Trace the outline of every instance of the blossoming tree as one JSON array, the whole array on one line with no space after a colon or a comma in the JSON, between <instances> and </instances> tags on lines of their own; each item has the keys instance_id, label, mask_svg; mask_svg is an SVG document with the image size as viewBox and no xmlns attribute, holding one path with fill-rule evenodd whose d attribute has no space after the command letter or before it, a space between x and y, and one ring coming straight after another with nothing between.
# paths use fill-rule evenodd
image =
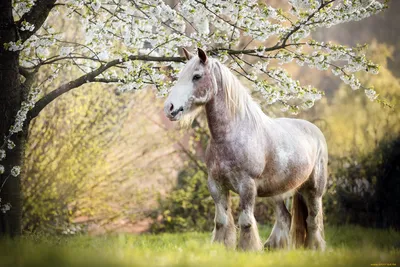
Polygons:
<instances>
[{"instance_id":1,"label":"blossoming tree","mask_svg":"<svg viewBox=\"0 0 400 267\"><path fill-rule=\"evenodd\" d=\"M52 101L64 94L87 83L114 83L120 92L154 86L160 95L164 95L173 82L184 59L179 53L178 47L202 47L252 84L254 90L259 91L267 104L279 103L283 108L296 112L300 109L310 107L322 96L322 92L310 86L302 85L285 70L285 64L294 60L300 66L315 67L323 71L331 71L355 90L362 88L371 100L379 100L373 88L366 88L360 83L355 74L361 72L377 73L379 67L367 59L363 53L365 47L348 47L337 44L320 42L312 38L312 32L319 28L324 28L350 21L361 20L386 8L388 3L377 0L300 0L274 1L274 7L268 5L272 1L196 0L164 1L159 0L5 0L0 3L0 234L18 235L20 231L20 199L19 176L24 143L27 137L29 123ZM55 78L77 75L53 88ZM69 24L59 28L56 22L60 15L68 20ZM66 28L75 28L76 35L66 34ZM45 87L47 93L41 92ZM291 103L296 98L296 104Z\"/></svg>"}]
</instances>

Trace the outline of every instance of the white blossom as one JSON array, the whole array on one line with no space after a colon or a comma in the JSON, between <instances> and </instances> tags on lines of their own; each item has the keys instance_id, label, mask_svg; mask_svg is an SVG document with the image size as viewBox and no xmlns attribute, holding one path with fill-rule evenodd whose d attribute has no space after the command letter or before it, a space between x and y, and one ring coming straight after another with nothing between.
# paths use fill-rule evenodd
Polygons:
<instances>
[{"instance_id":1,"label":"white blossom","mask_svg":"<svg viewBox=\"0 0 400 267\"><path fill-rule=\"evenodd\" d=\"M14 166L11 170L11 175L15 177L19 176L20 172L20 166Z\"/></svg>"},{"instance_id":2,"label":"white blossom","mask_svg":"<svg viewBox=\"0 0 400 267\"><path fill-rule=\"evenodd\" d=\"M313 0L315 1L309 0L289 0L289 2L294 8L299 9L310 9L318 3L319 5L319 1Z\"/></svg>"},{"instance_id":3,"label":"white blossom","mask_svg":"<svg viewBox=\"0 0 400 267\"><path fill-rule=\"evenodd\" d=\"M185 47L193 49L197 47L213 51L212 55L253 83L253 89L259 93L267 104L279 104L282 110L297 114L301 108L306 109L312 107L321 97L323 93L292 78L284 67L293 60L299 65L323 71L330 71L353 89L365 88L358 79L357 73L362 72L377 74L380 68L368 59L363 47L352 47L326 42L317 42L312 38L315 30L366 18L385 9L387 4L376 0L337 0L334 4L326 5L329 1L317 0L289 0L290 9L269 6L269 1L257 1L213 0L209 1L183 0L173 6L162 0L123 1L122 5L114 5L102 0L64 0L61 13L56 6L50 13L51 18L46 20L39 30L28 21L22 21L19 30L33 33L26 41L18 40L1 44L6 50L19 53L20 65L27 68L34 69L51 60L56 61L47 65L51 71L41 86L52 84L60 74L68 78L70 73L81 72L90 72L113 60L118 60L118 65L108 68L99 77L116 80L119 92L138 90L151 84L158 90L157 96L162 97L167 95L182 65L180 62L173 62L129 60L133 56L146 56L170 58L179 56L177 47ZM41 89L34 85L27 98L23 100L10 129L0 148L13 149L15 145L10 139L12 135L22 131L28 113L34 106ZM63 15L71 25L76 25L81 32L75 36L59 33L57 28L49 24ZM36 0L13 1L13 15L19 19L32 8ZM373 89L367 88L364 93L372 102L379 96ZM238 51L243 37L254 41L247 44L245 51ZM20 173L20 167L14 166L10 174L17 177ZM6 150L0 149L0 161L6 157ZM2 205L1 211L9 211L9 206ZM4 173L4 166L0 165L0 173ZM290 104L293 100L297 100L296 105ZM259 44L273 44L266 47ZM68 234L75 231L68 229ZM78 36L84 36L81 41ZM93 82L88 78L86 82Z\"/></svg>"},{"instance_id":4,"label":"white blossom","mask_svg":"<svg viewBox=\"0 0 400 267\"><path fill-rule=\"evenodd\" d=\"M13 1L13 12L15 12L19 15L17 16L21 16L28 12L34 4L35 2L35 0L25 0L23 1Z\"/></svg>"},{"instance_id":5,"label":"white blossom","mask_svg":"<svg viewBox=\"0 0 400 267\"><path fill-rule=\"evenodd\" d=\"M11 150L14 148L15 148L16 145L15 144L13 141L8 139L7 142L7 148Z\"/></svg>"},{"instance_id":6,"label":"white blossom","mask_svg":"<svg viewBox=\"0 0 400 267\"><path fill-rule=\"evenodd\" d=\"M197 27L198 31L202 34L207 35L210 33L209 27L209 23L207 18L206 18L202 19L202 20L198 22Z\"/></svg>"},{"instance_id":7,"label":"white blossom","mask_svg":"<svg viewBox=\"0 0 400 267\"><path fill-rule=\"evenodd\" d=\"M159 97L166 95L171 84L170 79L175 79L182 64L174 62L145 61L129 60L129 56L179 57L178 47L185 47L193 50L197 47L213 51L212 56L219 58L222 62L252 81L254 90L257 90L268 104L279 103L286 109L296 112L299 108L309 108L321 97L322 93L306 85L302 85L284 69L285 65L294 61L300 66L331 72L355 90L363 87L356 74L359 72L378 73L378 66L366 58L364 49L325 42L318 42L313 39L315 30L322 28L328 28L342 23L364 19L385 9L386 5L378 0L337 0L334 4L326 5L329 1L315 0L289 0L290 9L273 6L267 1L250 0L246 1L220 0L205 1L183 0L176 5L170 5L164 0L124 1L124 5L111 5L105 0L64 0L63 12L58 12L56 7L49 16L65 16L82 31L83 40L58 33L56 28L50 25L51 19L45 21L41 29L35 29L28 23L21 22L21 30L32 30L36 33L23 43L19 41L3 44L7 50L20 52L20 61L22 66L33 69L42 62L55 58L62 60L60 67L50 66L54 72L48 76L47 82L52 83L56 77L76 71L81 72L90 72L107 62L118 59L120 64L101 73L101 77L115 80L120 92L140 89L151 84L157 88ZM21 131L27 113L32 107L34 102L24 101L10 132L15 133ZM240 49L238 45L243 36L253 41L246 46L246 57L251 57L250 64L239 60L242 54L230 54L231 51ZM25 0L14 5L17 15L22 16L34 4L34 0ZM298 107L288 104L294 99L298 99ZM284 39L287 46L283 48L278 48ZM164 68L168 66L168 73L161 73ZM271 66L281 66L274 70ZM275 39L280 41L274 45Z\"/></svg>"},{"instance_id":8,"label":"white blossom","mask_svg":"<svg viewBox=\"0 0 400 267\"><path fill-rule=\"evenodd\" d=\"M0 206L0 208L1 212L4 213L5 213L10 210L12 206L11 205L10 203L7 203Z\"/></svg>"},{"instance_id":9,"label":"white blossom","mask_svg":"<svg viewBox=\"0 0 400 267\"><path fill-rule=\"evenodd\" d=\"M365 93L368 98L372 101L375 101L376 100L378 96L375 90L371 89L365 89Z\"/></svg>"},{"instance_id":10,"label":"white blossom","mask_svg":"<svg viewBox=\"0 0 400 267\"><path fill-rule=\"evenodd\" d=\"M103 51L98 54L98 58L101 60L105 60L109 59L109 55L107 51L105 50Z\"/></svg>"},{"instance_id":11,"label":"white blossom","mask_svg":"<svg viewBox=\"0 0 400 267\"><path fill-rule=\"evenodd\" d=\"M91 3L91 7L92 7L94 11L98 11L100 9L101 5L100 1L96 1L98 0L94 1Z\"/></svg>"},{"instance_id":12,"label":"white blossom","mask_svg":"<svg viewBox=\"0 0 400 267\"><path fill-rule=\"evenodd\" d=\"M22 31L34 31L35 27L36 26L28 22L24 21L22 21L20 29Z\"/></svg>"},{"instance_id":13,"label":"white blossom","mask_svg":"<svg viewBox=\"0 0 400 267\"><path fill-rule=\"evenodd\" d=\"M60 52L60 56L65 56L69 55L72 51L72 47L68 47L64 46L62 48L61 46Z\"/></svg>"},{"instance_id":14,"label":"white blossom","mask_svg":"<svg viewBox=\"0 0 400 267\"><path fill-rule=\"evenodd\" d=\"M5 49L9 50L10 51L19 51L23 49L24 47L24 45L20 43L22 42L16 41L18 42L14 42L10 41L12 42L6 43L3 44Z\"/></svg>"},{"instance_id":15,"label":"white blossom","mask_svg":"<svg viewBox=\"0 0 400 267\"><path fill-rule=\"evenodd\" d=\"M28 111L33 108L37 97L40 91L37 87L36 89L32 89L30 93L28 95L27 100L22 102L20 110L18 110L15 120L14 124L11 126L10 130L10 134L14 134L19 132L22 131L24 122L26 119Z\"/></svg>"}]
</instances>

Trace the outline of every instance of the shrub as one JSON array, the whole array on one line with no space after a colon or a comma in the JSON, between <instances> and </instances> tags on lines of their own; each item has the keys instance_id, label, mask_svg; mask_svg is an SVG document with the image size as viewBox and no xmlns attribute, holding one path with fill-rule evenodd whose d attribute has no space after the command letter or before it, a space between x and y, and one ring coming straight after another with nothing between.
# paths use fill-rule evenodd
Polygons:
<instances>
[{"instance_id":1,"label":"shrub","mask_svg":"<svg viewBox=\"0 0 400 267\"><path fill-rule=\"evenodd\" d=\"M376 149L370 153L356 157L343 158L336 161L335 171L332 176L332 179L325 202L325 211L327 215L327 222L337 224L349 223L372 227L389 228L400 229L400 216L398 212L400 209L400 201L398 197L400 193L400 137L393 140L388 140L380 142Z\"/></svg>"},{"instance_id":2,"label":"shrub","mask_svg":"<svg viewBox=\"0 0 400 267\"><path fill-rule=\"evenodd\" d=\"M178 182L176 188L164 199L159 195L159 208L153 215L153 219L156 219L154 224L152 226L151 230L157 232L164 231L168 232L187 231L199 231L203 230L206 231L211 229L213 225L213 218L215 209L213 201L208 191L207 184L207 176L203 171L195 168L189 168L180 172L178 176Z\"/></svg>"}]
</instances>

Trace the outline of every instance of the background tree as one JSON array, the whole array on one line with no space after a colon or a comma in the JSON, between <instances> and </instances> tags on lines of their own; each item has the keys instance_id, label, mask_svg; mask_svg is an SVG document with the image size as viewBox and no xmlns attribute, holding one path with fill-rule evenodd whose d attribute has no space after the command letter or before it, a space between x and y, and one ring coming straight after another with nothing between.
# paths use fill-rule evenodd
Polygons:
<instances>
[{"instance_id":1,"label":"background tree","mask_svg":"<svg viewBox=\"0 0 400 267\"><path fill-rule=\"evenodd\" d=\"M375 91L362 85L353 73L361 72L376 73L379 67L366 58L362 47L348 47L314 40L310 34L318 28L329 27L352 20L360 20L386 8L386 4L373 0L293 0L275 7L259 1L205 1L191 0L174 3L157 0L140 1L128 0L89 0L67 0L63 1L49 0L36 1L30 0L1 1L1 15L0 86L0 135L5 137L0 151L1 163L1 206L5 213L0 213L0 227L2 234L14 235L20 233L20 200L19 175L24 143L28 133L29 124L47 105L60 96L87 83L117 83L120 91L135 90L152 83L162 96L171 85L183 58L178 55L177 47L202 47L251 83L269 105L275 103L295 113L302 108L310 108L323 93L310 86L303 86L291 77L285 69L277 64L285 64L293 60L298 64L331 71L354 89L363 88L370 100L379 100ZM63 25L56 24L60 15L71 19ZM77 30L72 34L65 34L72 25ZM63 81L59 87L52 87L56 80ZM71 79L66 73L80 73ZM42 77L50 68L51 74Z\"/></svg>"},{"instance_id":2,"label":"background tree","mask_svg":"<svg viewBox=\"0 0 400 267\"><path fill-rule=\"evenodd\" d=\"M174 140L181 135L175 131L167 131L159 125L161 121L157 111L161 109L161 102L145 91L117 96L113 90L98 85L88 88L82 87L58 100L46 108L40 116L31 123L24 161L25 165L22 171L23 212L22 229L26 232L68 233L71 234L80 231L100 232L105 230L119 227L122 221L129 225L149 214L152 207L156 200L156 194L147 193L155 183L165 190L170 189L175 172L171 168L179 169L178 150L173 147ZM143 116L143 109L150 113ZM71 105L75 101L80 105ZM102 95L98 94L101 89Z\"/></svg>"}]
</instances>

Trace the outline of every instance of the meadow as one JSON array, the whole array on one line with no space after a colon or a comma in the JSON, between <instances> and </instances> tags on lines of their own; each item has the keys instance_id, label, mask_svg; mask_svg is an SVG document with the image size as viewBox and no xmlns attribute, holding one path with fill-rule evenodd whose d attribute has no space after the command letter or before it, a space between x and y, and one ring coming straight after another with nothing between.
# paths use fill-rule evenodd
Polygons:
<instances>
[{"instance_id":1,"label":"meadow","mask_svg":"<svg viewBox=\"0 0 400 267\"><path fill-rule=\"evenodd\" d=\"M210 233L191 232L187 233L145 234L140 235L122 234L117 234L98 236L89 236L85 235L66 237L58 237L41 235L25 236L15 240L0 240L0 266L106 266L400 266L400 232L392 230L384 230L364 228L356 226L341 226L326 228L327 251L323 252L304 250L265 251L254 253L226 250L222 245L210 244ZM263 239L267 237L271 229L270 227L262 226L260 232Z\"/></svg>"}]
</instances>

